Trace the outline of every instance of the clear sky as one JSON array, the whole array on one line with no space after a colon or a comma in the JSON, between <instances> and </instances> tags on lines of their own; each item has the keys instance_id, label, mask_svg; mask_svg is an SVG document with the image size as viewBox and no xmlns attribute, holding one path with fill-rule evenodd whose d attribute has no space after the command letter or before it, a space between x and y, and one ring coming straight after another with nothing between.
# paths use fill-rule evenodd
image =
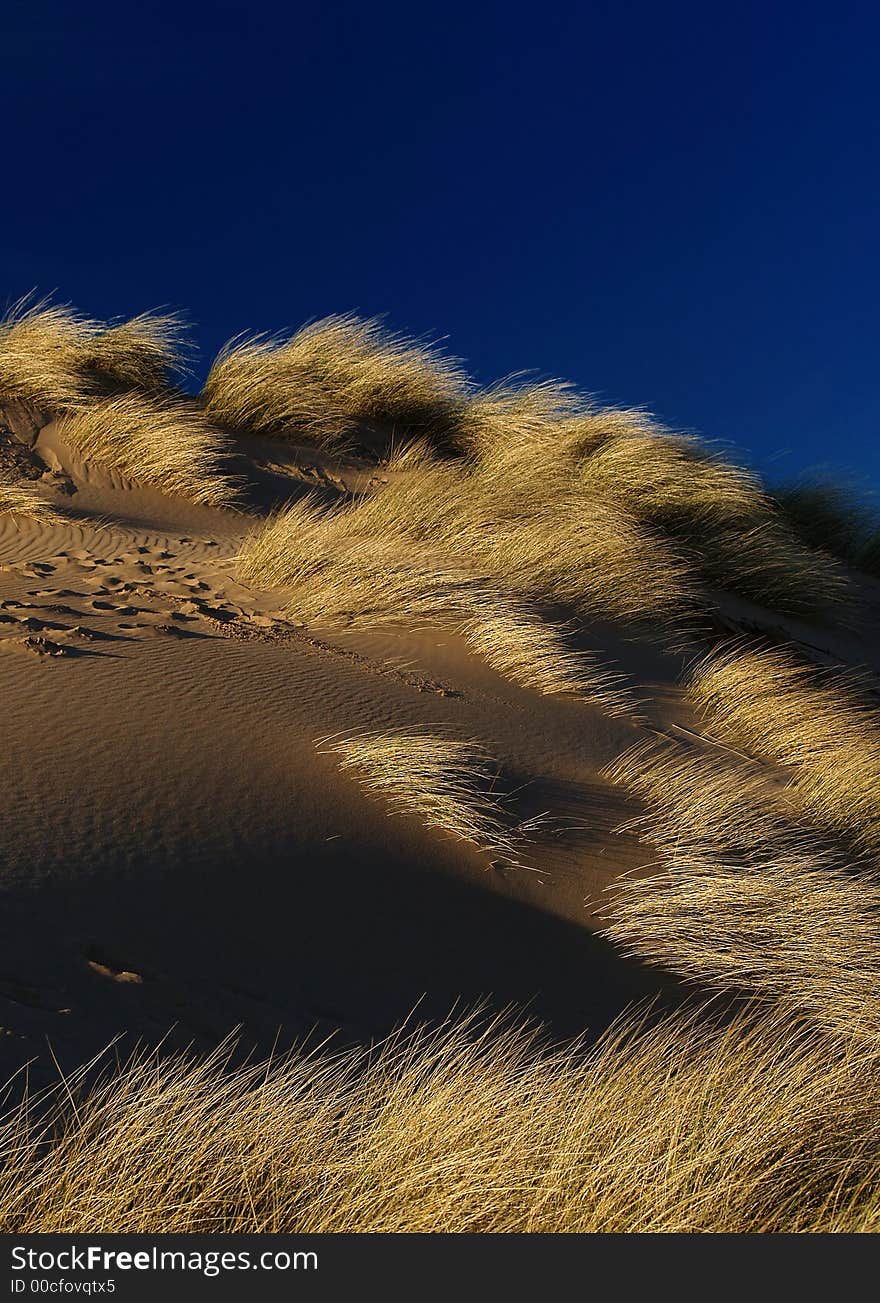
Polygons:
<instances>
[{"instance_id":1,"label":"clear sky","mask_svg":"<svg viewBox=\"0 0 880 1303\"><path fill-rule=\"evenodd\" d=\"M880 390L877 367L880 11L874 3L515 3L231 3L83 3L5 0L0 18L3 183L0 192L0 298L53 290L95 316L126 314L164 304L187 309L206 354L241 329L279 329L341 309L383 314L407 331L440 333L482 380L527 368L572 379L611 402L648 405L672 424L736 444L739 454L778 479L823 464L880 489Z\"/></svg>"}]
</instances>

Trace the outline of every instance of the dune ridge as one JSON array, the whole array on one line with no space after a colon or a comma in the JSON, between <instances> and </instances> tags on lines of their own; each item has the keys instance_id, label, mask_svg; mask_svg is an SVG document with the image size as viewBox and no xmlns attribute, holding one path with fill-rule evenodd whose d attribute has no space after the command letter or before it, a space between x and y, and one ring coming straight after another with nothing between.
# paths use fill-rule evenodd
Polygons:
<instances>
[{"instance_id":1,"label":"dune ridge","mask_svg":"<svg viewBox=\"0 0 880 1303\"><path fill-rule=\"evenodd\" d=\"M31 1104L6 1114L0 1219L8 1230L96 1228L122 1216L142 1230L258 1229L847 1231L875 1229L877 1197L878 887L878 589L853 561L871 554L863 519L849 533L819 498L793 506L715 448L665 428L644 410L607 408L563 382L517 375L482 389L441 349L348 314L315 322L289 337L241 336L220 354L199 396L181 389L191 357L179 316L162 311L108 324L55 304L25 302L0 322L0 665L6 714L9 820L0 857L4 893L0 1055L19 1103L27 1063ZM105 1073L99 1051L118 1036L162 1048ZM495 1018L512 1004L544 1021L540 1040ZM253 1064L244 1068L226 1038L236 1026ZM395 1031L417 1005L426 1029ZM249 1161L231 1177L227 1159L244 1148ZM483 1001L485 1026L458 1011ZM107 1164L128 1175L107 1194ZM340 1047L305 1050L309 1032ZM182 1154L196 1175L181 1189Z\"/></svg>"}]
</instances>

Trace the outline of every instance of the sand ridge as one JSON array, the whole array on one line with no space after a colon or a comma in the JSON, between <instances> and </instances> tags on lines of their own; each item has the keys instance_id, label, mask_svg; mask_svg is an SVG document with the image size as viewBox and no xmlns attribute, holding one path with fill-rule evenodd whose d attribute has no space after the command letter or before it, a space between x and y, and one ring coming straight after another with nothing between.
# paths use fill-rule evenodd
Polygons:
<instances>
[{"instance_id":1,"label":"sand ridge","mask_svg":"<svg viewBox=\"0 0 880 1303\"><path fill-rule=\"evenodd\" d=\"M634 1000L681 998L673 980L615 952L596 935L597 913L618 879L650 871L651 851L621 827L636 811L600 774L604 766L641 737L707 742L679 686L681 656L600 625L584 630L585 644L607 649L638 688L648 714L640 726L570 698L545 697L510 682L475 657L455 630L303 628L284 617L284 593L256 591L235 578L235 554L258 517L194 505L75 458L48 425L33 445L52 473L39 489L59 507L60 524L0 518L0 682L6 703L6 827L0 851L4 971L0 976L0 1059L10 1070L30 1060L33 1072L51 1074L53 1054L73 1065L118 1034L155 1040L173 1026L172 1041L210 1046L235 1026L261 1047L318 1028L361 1039L382 1034L414 1008L441 1018L452 1005L484 999L525 1005L562 1033L601 1028ZM320 738L338 731L426 726L485 741L519 819L536 821L528 873L491 866L484 855L389 811L321 753ZM271 459L257 449L255 465L294 492L347 487L338 463L275 447ZM852 660L854 634L803 627L803 635ZM732 600L726 609L734 627L768 618L757 608ZM370 482L356 464L348 488Z\"/></svg>"}]
</instances>

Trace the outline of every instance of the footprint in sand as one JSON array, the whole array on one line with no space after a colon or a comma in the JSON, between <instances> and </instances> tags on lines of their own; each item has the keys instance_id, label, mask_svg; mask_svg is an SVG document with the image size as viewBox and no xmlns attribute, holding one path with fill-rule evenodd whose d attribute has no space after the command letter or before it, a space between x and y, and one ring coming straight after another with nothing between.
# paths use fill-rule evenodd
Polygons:
<instances>
[{"instance_id":1,"label":"footprint in sand","mask_svg":"<svg viewBox=\"0 0 880 1303\"><path fill-rule=\"evenodd\" d=\"M42 632L48 629L54 631L64 630L67 626L50 621L45 621L33 616L28 616L18 619L19 625L30 632Z\"/></svg>"},{"instance_id":2,"label":"footprint in sand","mask_svg":"<svg viewBox=\"0 0 880 1303\"><path fill-rule=\"evenodd\" d=\"M203 617L223 622L227 622L235 618L234 613L225 609L213 606L201 599L188 599L181 602L177 610L186 616L193 618Z\"/></svg>"},{"instance_id":3,"label":"footprint in sand","mask_svg":"<svg viewBox=\"0 0 880 1303\"><path fill-rule=\"evenodd\" d=\"M69 627L65 632L65 636L88 642L103 641L114 641L119 640L116 635L102 631L96 630L80 625Z\"/></svg>"},{"instance_id":4,"label":"footprint in sand","mask_svg":"<svg viewBox=\"0 0 880 1303\"><path fill-rule=\"evenodd\" d=\"M177 624L163 623L149 627L155 636L168 636L179 639L186 638L201 638L209 636L196 630L185 628Z\"/></svg>"},{"instance_id":5,"label":"footprint in sand","mask_svg":"<svg viewBox=\"0 0 880 1303\"><path fill-rule=\"evenodd\" d=\"M18 651L30 653L39 657L62 657L76 654L76 650L41 636L35 635L22 639L10 639L0 640L0 649L12 651Z\"/></svg>"},{"instance_id":6,"label":"footprint in sand","mask_svg":"<svg viewBox=\"0 0 880 1303\"><path fill-rule=\"evenodd\" d=\"M94 610L104 612L114 612L120 615L127 616L132 616L143 613L139 608L120 604L97 598L92 600L89 604Z\"/></svg>"},{"instance_id":7,"label":"footprint in sand","mask_svg":"<svg viewBox=\"0 0 880 1303\"><path fill-rule=\"evenodd\" d=\"M70 1007L63 1007L60 1002L48 993L43 994L36 988L16 980L3 977L0 981L0 995L4 999L21 1006L47 1012L66 1014L71 1012Z\"/></svg>"},{"instance_id":8,"label":"footprint in sand","mask_svg":"<svg viewBox=\"0 0 880 1303\"><path fill-rule=\"evenodd\" d=\"M99 947L91 946L83 952L85 960L89 968L99 975L117 982L127 984L142 984L144 980L143 975L127 964L120 962L117 958L112 958Z\"/></svg>"},{"instance_id":9,"label":"footprint in sand","mask_svg":"<svg viewBox=\"0 0 880 1303\"><path fill-rule=\"evenodd\" d=\"M20 567L20 571L25 577L39 578L43 578L55 572L56 567L47 563L27 562Z\"/></svg>"}]
</instances>

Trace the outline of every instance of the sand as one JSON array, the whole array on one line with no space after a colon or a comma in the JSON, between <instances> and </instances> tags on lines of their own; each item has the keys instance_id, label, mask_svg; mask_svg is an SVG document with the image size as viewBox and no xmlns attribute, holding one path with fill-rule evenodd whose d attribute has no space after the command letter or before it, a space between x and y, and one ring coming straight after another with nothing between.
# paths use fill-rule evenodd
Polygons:
<instances>
[{"instance_id":1,"label":"sand","mask_svg":"<svg viewBox=\"0 0 880 1303\"><path fill-rule=\"evenodd\" d=\"M303 630L282 618L283 593L256 592L234 580L233 556L256 517L198 507L79 460L48 424L32 446L47 469L39 489L65 516L53 527L0 515L0 684L4 723L4 816L0 855L0 1071L5 1077L26 1063L36 1085L95 1053L114 1038L208 1047L237 1027L244 1045L266 1049L308 1035L363 1039L381 1036L408 1014L440 1019L457 1003L525 1004L557 1034L600 1029L635 1000L678 1001L684 994L672 979L615 953L597 933L597 909L622 874L643 871L650 856L632 833L616 831L632 810L599 776L603 765L650 731L682 737L699 730L677 688L678 658L603 628L588 632L639 684L650 707L647 728L614 718L578 701L542 697L496 676L451 632ZM530 869L491 868L484 854L389 812L323 752L317 740L337 730L445 725L487 744L515 785L518 814L550 816L530 850ZM255 481L291 492L325 483L362 486L372 473L278 445L253 445L249 453ZM787 623L783 631L827 658L871 662L873 636ZM730 600L723 612L732 629L771 628L779 618Z\"/></svg>"}]
</instances>

